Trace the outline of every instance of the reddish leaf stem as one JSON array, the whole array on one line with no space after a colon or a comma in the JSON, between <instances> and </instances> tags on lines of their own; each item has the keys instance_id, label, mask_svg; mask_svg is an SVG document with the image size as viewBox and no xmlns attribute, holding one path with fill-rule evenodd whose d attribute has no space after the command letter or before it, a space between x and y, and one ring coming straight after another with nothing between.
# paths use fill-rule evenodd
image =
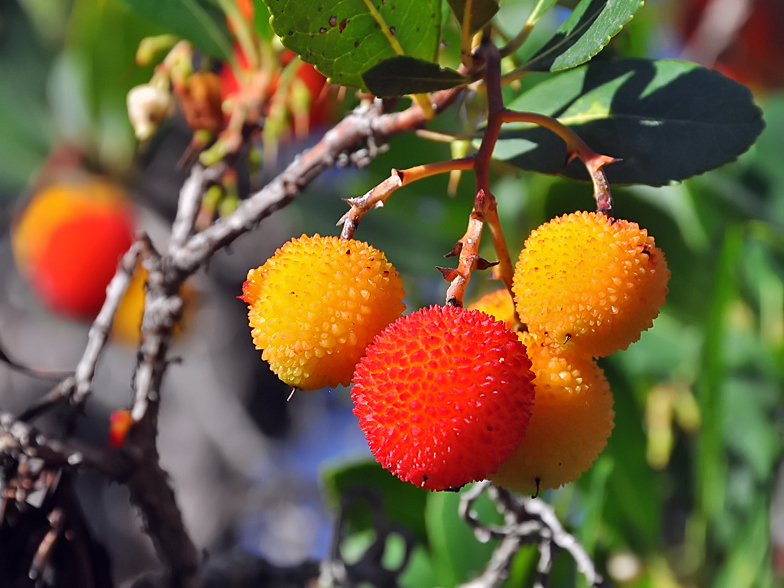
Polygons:
<instances>
[{"instance_id":1,"label":"reddish leaf stem","mask_svg":"<svg viewBox=\"0 0 784 588\"><path fill-rule=\"evenodd\" d=\"M352 207L337 223L338 226L342 225L341 238L351 239L362 217L372 208L382 207L390 195L399 188L418 180L435 175L456 170L469 170L474 168L475 162L473 156L460 159L433 163L416 166L405 170L392 169L391 176L360 197L345 199Z\"/></svg>"},{"instance_id":2,"label":"reddish leaf stem","mask_svg":"<svg viewBox=\"0 0 784 588\"><path fill-rule=\"evenodd\" d=\"M536 113L520 112L505 109L501 114L502 121L506 123L515 122L532 123L543 127L555 133L566 142L567 150L567 164L576 157L583 161L590 175L594 188L594 197L597 203L597 211L612 217L613 203L609 185L603 167L618 160L612 157L596 153L571 129L554 118Z\"/></svg>"}]
</instances>

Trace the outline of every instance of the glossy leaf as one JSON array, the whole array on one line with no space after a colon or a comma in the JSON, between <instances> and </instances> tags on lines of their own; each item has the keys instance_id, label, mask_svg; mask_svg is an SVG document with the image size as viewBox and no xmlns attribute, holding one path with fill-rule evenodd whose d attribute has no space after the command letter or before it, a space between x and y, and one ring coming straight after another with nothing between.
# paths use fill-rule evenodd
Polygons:
<instances>
[{"instance_id":1,"label":"glossy leaf","mask_svg":"<svg viewBox=\"0 0 784 588\"><path fill-rule=\"evenodd\" d=\"M225 15L212 3L205 0L167 0L163 2L156 0L119 0L124 4L141 16L163 27L168 31L191 42L197 48L215 57L226 59L230 56L232 51L229 32L226 24Z\"/></svg>"},{"instance_id":2,"label":"glossy leaf","mask_svg":"<svg viewBox=\"0 0 784 588\"><path fill-rule=\"evenodd\" d=\"M499 10L499 3L495 0L472 0L470 10L470 31L472 34L478 31L491 20ZM447 0L458 21L462 28L465 18L467 0Z\"/></svg>"},{"instance_id":3,"label":"glossy leaf","mask_svg":"<svg viewBox=\"0 0 784 588\"><path fill-rule=\"evenodd\" d=\"M639 183L653 185L666 185L720 166L735 159L752 145L764 126L760 109L754 104L752 94L747 88L711 70L683 61L630 59L619 61L596 62L558 75L541 83L509 104L512 110L534 112L554 117L574 130L594 151L623 160L605 167L610 183ZM581 162L575 160L565 168L566 152L564 141L544 128L518 124L505 126L494 155L523 169L587 179L587 175Z\"/></svg>"},{"instance_id":4,"label":"glossy leaf","mask_svg":"<svg viewBox=\"0 0 784 588\"><path fill-rule=\"evenodd\" d=\"M554 35L523 67L529 71L557 71L572 68L588 61L605 47L611 38L619 32L622 28L644 4L644 0L581 0L572 13Z\"/></svg>"},{"instance_id":5,"label":"glossy leaf","mask_svg":"<svg viewBox=\"0 0 784 588\"><path fill-rule=\"evenodd\" d=\"M406 56L398 56L383 61L367 70L362 76L363 81L370 92L378 97L388 97L437 91L451 88L468 83L470 79L454 70L442 67L435 63Z\"/></svg>"},{"instance_id":6,"label":"glossy leaf","mask_svg":"<svg viewBox=\"0 0 784 588\"><path fill-rule=\"evenodd\" d=\"M435 60L440 36L441 0L389 0L373 3L373 13L364 0L320 0L312 2L297 0L265 0L272 16L271 24L285 46L300 55L303 60L313 65L335 84L365 88L361 74L381 61L398 55L391 38L397 42L405 55L426 60Z\"/></svg>"}]
</instances>

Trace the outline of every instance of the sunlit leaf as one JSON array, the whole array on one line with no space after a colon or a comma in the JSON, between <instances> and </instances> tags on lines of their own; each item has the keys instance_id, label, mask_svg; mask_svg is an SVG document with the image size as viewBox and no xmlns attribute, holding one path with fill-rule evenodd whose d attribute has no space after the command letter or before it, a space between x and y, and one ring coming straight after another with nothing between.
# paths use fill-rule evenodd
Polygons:
<instances>
[{"instance_id":1,"label":"sunlit leaf","mask_svg":"<svg viewBox=\"0 0 784 588\"><path fill-rule=\"evenodd\" d=\"M617 34L622 28L644 4L644 0L581 0L569 17L556 32L553 38L532 57L528 61L523 67L529 71L557 71L571 68L586 62L601 51L613 36Z\"/></svg>"},{"instance_id":2,"label":"sunlit leaf","mask_svg":"<svg viewBox=\"0 0 784 588\"><path fill-rule=\"evenodd\" d=\"M397 42L405 55L426 60L435 60L440 36L441 0L389 0L372 3L373 13L364 0L322 0L311 2L296 0L265 0L272 15L271 25L285 46L300 55L303 60L313 65L335 84L365 88L361 74L383 60L398 55L391 39Z\"/></svg>"}]
</instances>

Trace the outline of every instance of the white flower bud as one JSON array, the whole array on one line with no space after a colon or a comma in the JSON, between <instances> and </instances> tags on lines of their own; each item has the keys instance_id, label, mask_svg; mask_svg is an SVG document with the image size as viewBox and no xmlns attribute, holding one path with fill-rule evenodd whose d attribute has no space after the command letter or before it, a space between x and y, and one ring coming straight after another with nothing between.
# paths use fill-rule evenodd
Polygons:
<instances>
[{"instance_id":1,"label":"white flower bud","mask_svg":"<svg viewBox=\"0 0 784 588\"><path fill-rule=\"evenodd\" d=\"M171 101L171 94L161 88L148 84L142 84L131 89L127 96L127 105L129 117L137 139L143 141L151 137L157 129L160 122L169 112Z\"/></svg>"}]
</instances>

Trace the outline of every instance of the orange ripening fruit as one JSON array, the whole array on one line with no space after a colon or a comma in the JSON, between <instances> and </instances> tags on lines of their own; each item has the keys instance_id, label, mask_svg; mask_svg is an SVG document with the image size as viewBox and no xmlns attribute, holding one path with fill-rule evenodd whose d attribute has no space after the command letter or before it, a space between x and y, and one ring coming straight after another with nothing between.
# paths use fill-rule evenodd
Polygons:
<instances>
[{"instance_id":1,"label":"orange ripening fruit","mask_svg":"<svg viewBox=\"0 0 784 588\"><path fill-rule=\"evenodd\" d=\"M468 310L477 310L483 312L504 323L508 328L512 328L515 324L514 307L514 302L510 293L504 288L485 295L467 307Z\"/></svg>"},{"instance_id":2,"label":"orange ripening fruit","mask_svg":"<svg viewBox=\"0 0 784 588\"><path fill-rule=\"evenodd\" d=\"M521 320L531 332L544 336L546 343L564 350L579 349L583 353L597 357L607 356L638 340L642 332L650 327L665 299L670 274L662 251L655 246L654 239L635 223L620 219L613 220L599 213L576 212L552 220L531 233L516 265L513 287L517 309Z\"/></svg>"},{"instance_id":3,"label":"orange ripening fruit","mask_svg":"<svg viewBox=\"0 0 784 588\"><path fill-rule=\"evenodd\" d=\"M377 337L356 368L352 393L354 408L373 454L382 466L403 480L427 489L440 490L455 488L476 480L483 480L508 458L525 434L534 395L530 365L524 346L513 332L485 313L452 307L432 306L400 318Z\"/></svg>"},{"instance_id":4,"label":"orange ripening fruit","mask_svg":"<svg viewBox=\"0 0 784 588\"><path fill-rule=\"evenodd\" d=\"M113 340L128 346L135 346L139 344L141 337L141 330L145 306L145 300L147 288L148 270L139 263L136 267L129 283L121 299L115 315L110 334ZM182 335L197 301L196 291L186 282L181 288L180 293L184 303L183 314L174 325L172 331L175 336Z\"/></svg>"},{"instance_id":5,"label":"orange ripening fruit","mask_svg":"<svg viewBox=\"0 0 784 588\"><path fill-rule=\"evenodd\" d=\"M43 304L53 312L74 317L90 319L97 315L105 299L107 287L116 271L120 257L128 250L134 239L135 213L122 188L106 180L95 176L68 183L54 183L37 192L24 210L12 230L12 244L15 258L18 266Z\"/></svg>"},{"instance_id":6,"label":"orange ripening fruit","mask_svg":"<svg viewBox=\"0 0 784 588\"><path fill-rule=\"evenodd\" d=\"M249 321L255 346L263 351L262 356L281 380L295 387L306 390L349 384L355 367L372 338L403 313L405 306L402 301L405 294L401 278L382 252L363 242L316 235L312 237L304 235L285 244L261 267L249 271L241 297L249 306Z\"/></svg>"},{"instance_id":7,"label":"orange ripening fruit","mask_svg":"<svg viewBox=\"0 0 784 588\"><path fill-rule=\"evenodd\" d=\"M563 356L529 333L518 333L526 346L534 374L535 402L525 436L509 458L489 478L493 483L519 492L532 493L558 487L579 478L593 463L604 448L614 425L613 398L603 372L590 357L577 355Z\"/></svg>"}]
</instances>

